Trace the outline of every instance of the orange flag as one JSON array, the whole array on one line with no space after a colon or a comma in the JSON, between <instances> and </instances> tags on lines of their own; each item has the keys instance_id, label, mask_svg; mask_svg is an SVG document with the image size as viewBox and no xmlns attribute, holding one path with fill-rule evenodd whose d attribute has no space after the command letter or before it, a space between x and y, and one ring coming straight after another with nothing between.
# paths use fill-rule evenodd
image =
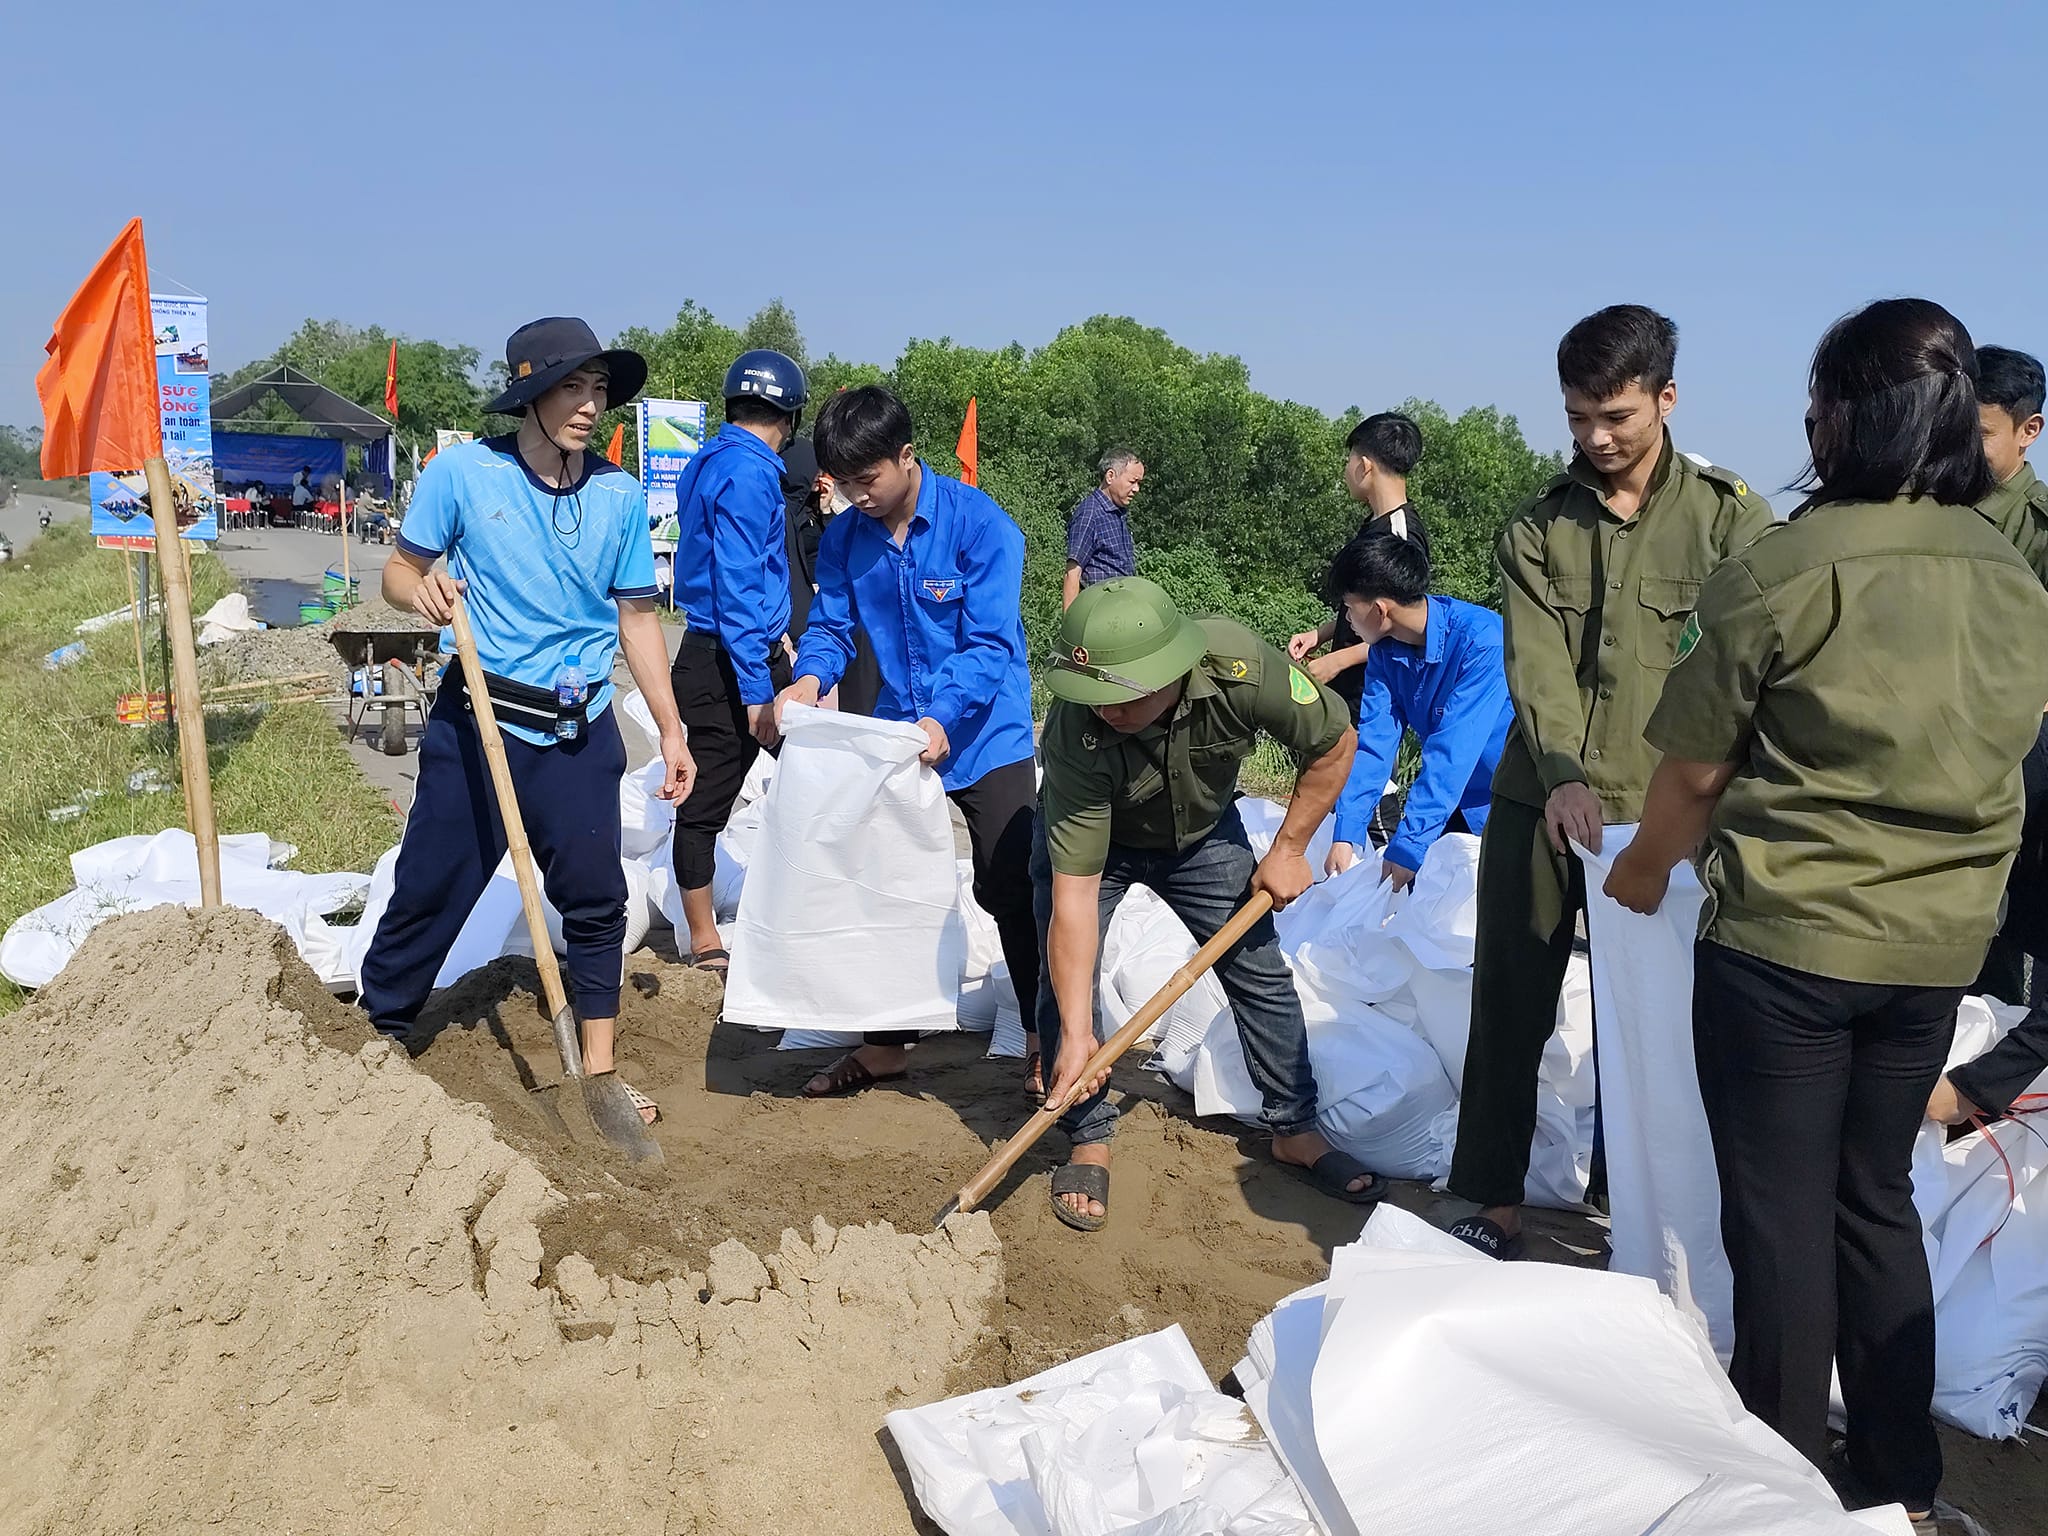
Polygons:
<instances>
[{"instance_id":1,"label":"orange flag","mask_svg":"<svg viewBox=\"0 0 2048 1536\"><path fill-rule=\"evenodd\" d=\"M978 486L978 414L976 397L970 397L956 448L956 454L962 466L961 479L970 486Z\"/></svg>"},{"instance_id":2,"label":"orange flag","mask_svg":"<svg viewBox=\"0 0 2048 1536\"><path fill-rule=\"evenodd\" d=\"M394 338L391 344L387 366L385 402L387 412L395 419L398 414L398 400L396 374L396 343Z\"/></svg>"},{"instance_id":3,"label":"orange flag","mask_svg":"<svg viewBox=\"0 0 2048 1536\"><path fill-rule=\"evenodd\" d=\"M149 300L149 283L141 220L131 219L58 317L36 385L45 420L40 469L47 480L75 476L95 470L134 471L163 453L154 337Z\"/></svg>"},{"instance_id":4,"label":"orange flag","mask_svg":"<svg viewBox=\"0 0 2048 1536\"><path fill-rule=\"evenodd\" d=\"M616 466L622 466L623 450L623 422L615 425L605 457Z\"/></svg>"}]
</instances>

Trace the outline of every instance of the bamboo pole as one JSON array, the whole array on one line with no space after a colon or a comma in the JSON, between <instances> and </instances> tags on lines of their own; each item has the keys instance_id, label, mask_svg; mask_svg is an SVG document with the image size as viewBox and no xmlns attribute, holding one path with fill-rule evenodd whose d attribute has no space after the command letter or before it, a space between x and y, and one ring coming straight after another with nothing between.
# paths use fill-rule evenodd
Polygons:
<instances>
[{"instance_id":1,"label":"bamboo pole","mask_svg":"<svg viewBox=\"0 0 2048 1536\"><path fill-rule=\"evenodd\" d=\"M145 465L163 587L164 614L170 651L172 704L175 711L189 827L196 846L202 908L222 905L218 842L205 741L205 723L199 683L190 594L190 570L187 552L182 551L171 480L163 457L154 455Z\"/></svg>"}]
</instances>

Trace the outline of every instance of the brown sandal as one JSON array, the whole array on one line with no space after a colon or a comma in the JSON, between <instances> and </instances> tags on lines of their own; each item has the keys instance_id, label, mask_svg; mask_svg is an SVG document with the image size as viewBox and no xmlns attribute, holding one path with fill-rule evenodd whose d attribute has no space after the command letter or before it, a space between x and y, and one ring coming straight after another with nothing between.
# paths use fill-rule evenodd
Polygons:
<instances>
[{"instance_id":1,"label":"brown sandal","mask_svg":"<svg viewBox=\"0 0 2048 1536\"><path fill-rule=\"evenodd\" d=\"M1039 1050L1033 1049L1027 1053L1024 1066L1024 1091L1028 1097L1041 1102L1045 1097L1045 1089L1042 1068L1042 1055Z\"/></svg>"},{"instance_id":2,"label":"brown sandal","mask_svg":"<svg viewBox=\"0 0 2048 1536\"><path fill-rule=\"evenodd\" d=\"M874 1073L852 1052L848 1052L823 1072L814 1076L825 1079L826 1086L815 1091L808 1080L801 1091L804 1097L819 1099L859 1092L882 1083L904 1079L908 1069L879 1074Z\"/></svg>"}]
</instances>

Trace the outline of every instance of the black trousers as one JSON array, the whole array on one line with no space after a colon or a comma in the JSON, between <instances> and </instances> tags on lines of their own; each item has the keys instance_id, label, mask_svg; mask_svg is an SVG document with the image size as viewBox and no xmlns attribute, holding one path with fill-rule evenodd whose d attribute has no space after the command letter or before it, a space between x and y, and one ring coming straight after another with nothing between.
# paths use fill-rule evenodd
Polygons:
<instances>
[{"instance_id":1,"label":"black trousers","mask_svg":"<svg viewBox=\"0 0 2048 1536\"><path fill-rule=\"evenodd\" d=\"M1577 856L1551 848L1541 809L1495 796L1481 837L1472 1008L1449 1190L1484 1207L1519 1205L1523 1200L1537 1116L1538 1089L1543 1052L1556 1027L1558 1003L1585 897L1584 870Z\"/></svg>"},{"instance_id":2,"label":"black trousers","mask_svg":"<svg viewBox=\"0 0 2048 1536\"><path fill-rule=\"evenodd\" d=\"M1040 973L1038 935L1033 914L1030 863L1033 821L1038 799L1034 759L1029 758L984 773L977 781L949 793L949 799L960 809L969 835L974 873L972 895L994 922L1027 1030L1034 1028L1034 1008ZM868 1032L866 1043L883 1045L907 1044L919 1038L917 1031Z\"/></svg>"},{"instance_id":3,"label":"black trousers","mask_svg":"<svg viewBox=\"0 0 2048 1536\"><path fill-rule=\"evenodd\" d=\"M698 774L689 796L677 809L671 856L678 882L685 891L710 887L715 869L714 842L727 823L747 774L762 749L749 730L731 659L723 649L696 644L686 636L672 666L672 686ZM778 693L791 682L788 662L778 646L769 659L770 682Z\"/></svg>"},{"instance_id":4,"label":"black trousers","mask_svg":"<svg viewBox=\"0 0 2048 1536\"><path fill-rule=\"evenodd\" d=\"M1840 1369L1851 1466L1873 1493L1917 1509L1929 1507L1943 1464L1930 1414L1935 1368L1934 1305L1910 1177L1912 1147L1950 1044L1962 989L1854 983L1816 976L1702 941L1696 948L1694 1027L1697 1067L1721 1185L1723 1237L1733 1273L1735 1346L1730 1375L1743 1403L1818 1466L1827 1459L1831 1361Z\"/></svg>"}]
</instances>

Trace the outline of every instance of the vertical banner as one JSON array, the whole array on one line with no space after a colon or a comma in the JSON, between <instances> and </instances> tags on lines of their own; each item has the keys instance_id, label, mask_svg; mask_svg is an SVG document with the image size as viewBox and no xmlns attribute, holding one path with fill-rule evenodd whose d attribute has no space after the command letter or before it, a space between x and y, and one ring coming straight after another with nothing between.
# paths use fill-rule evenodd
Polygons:
<instances>
[{"instance_id":1,"label":"vertical banner","mask_svg":"<svg viewBox=\"0 0 2048 1536\"><path fill-rule=\"evenodd\" d=\"M211 427L206 298L194 296L151 294L164 455L176 504L176 519L181 539L210 542L219 538ZM139 465L129 472L95 471L90 477L91 529L100 547L154 549L144 476Z\"/></svg>"},{"instance_id":2,"label":"vertical banner","mask_svg":"<svg viewBox=\"0 0 2048 1536\"><path fill-rule=\"evenodd\" d=\"M444 449L457 444L473 441L475 434L469 431L454 429L436 429L434 453L438 453Z\"/></svg>"},{"instance_id":3,"label":"vertical banner","mask_svg":"<svg viewBox=\"0 0 2048 1536\"><path fill-rule=\"evenodd\" d=\"M677 486L685 467L704 443L708 407L702 402L643 398L638 403L640 474L647 496L654 551L657 557L673 556L677 541Z\"/></svg>"}]
</instances>

